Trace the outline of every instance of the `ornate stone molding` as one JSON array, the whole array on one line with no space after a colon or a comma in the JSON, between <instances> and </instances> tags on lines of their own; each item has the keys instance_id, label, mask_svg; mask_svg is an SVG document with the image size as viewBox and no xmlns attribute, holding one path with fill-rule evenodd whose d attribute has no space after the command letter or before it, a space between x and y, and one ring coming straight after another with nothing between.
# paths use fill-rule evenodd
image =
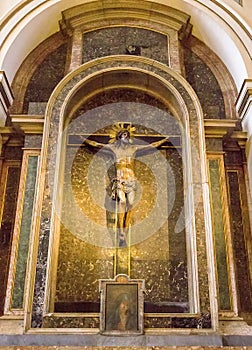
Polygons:
<instances>
[{"instance_id":1,"label":"ornate stone molding","mask_svg":"<svg viewBox=\"0 0 252 350\"><path fill-rule=\"evenodd\" d=\"M240 90L236 103L236 107L239 114L240 118L241 119L243 128L248 132L248 136L250 137L252 133L252 120L251 122L252 114L252 79L245 79L243 84Z\"/></svg>"},{"instance_id":2,"label":"ornate stone molding","mask_svg":"<svg viewBox=\"0 0 252 350\"><path fill-rule=\"evenodd\" d=\"M219 120L215 119L206 119L204 120L205 134L206 138L222 138L228 133L229 133L235 129L237 125L237 121L236 120L232 120L220 119Z\"/></svg>"},{"instance_id":3,"label":"ornate stone molding","mask_svg":"<svg viewBox=\"0 0 252 350\"><path fill-rule=\"evenodd\" d=\"M8 114L8 110L14 99L11 88L8 81L4 71L0 71L0 126L4 126Z\"/></svg>"},{"instance_id":4,"label":"ornate stone molding","mask_svg":"<svg viewBox=\"0 0 252 350\"><path fill-rule=\"evenodd\" d=\"M73 30L73 29L80 28L84 31L91 28L96 29L99 27L104 26L104 22L111 25L116 20L120 19L120 24L122 25L130 19L147 20L157 26L160 25L165 27L169 27L178 31L179 31L182 36L182 32L188 35L191 31L190 16L179 10L160 4L153 3L148 1L134 2L130 2L126 0L119 2L115 0L113 1L102 1L104 2L95 1L70 8L70 9L64 11L62 17L63 18L60 22L61 30L71 35Z\"/></svg>"},{"instance_id":5,"label":"ornate stone molding","mask_svg":"<svg viewBox=\"0 0 252 350\"><path fill-rule=\"evenodd\" d=\"M13 127L0 127L1 145L2 146L6 145L8 142L8 146L22 146L23 134L23 133L20 129Z\"/></svg>"},{"instance_id":6,"label":"ornate stone molding","mask_svg":"<svg viewBox=\"0 0 252 350\"><path fill-rule=\"evenodd\" d=\"M159 4L155 4L148 1L135 2L123 1L104 1L101 3L98 1L93 1L89 3L76 6L62 12L62 20L59 22L62 33L72 38L72 47L71 51L72 55L69 70L70 71L77 68L81 63L82 47L82 34L89 31L93 31L108 27L124 26L144 28L159 33L167 35L169 50L169 66L180 73L181 69L179 59L179 40L187 39L191 35L192 26L190 22L190 15L177 9Z\"/></svg>"},{"instance_id":7,"label":"ornate stone molding","mask_svg":"<svg viewBox=\"0 0 252 350\"><path fill-rule=\"evenodd\" d=\"M43 133L44 121L44 116L40 115L12 115L11 118L13 124L20 129L26 134L41 134Z\"/></svg>"}]
</instances>

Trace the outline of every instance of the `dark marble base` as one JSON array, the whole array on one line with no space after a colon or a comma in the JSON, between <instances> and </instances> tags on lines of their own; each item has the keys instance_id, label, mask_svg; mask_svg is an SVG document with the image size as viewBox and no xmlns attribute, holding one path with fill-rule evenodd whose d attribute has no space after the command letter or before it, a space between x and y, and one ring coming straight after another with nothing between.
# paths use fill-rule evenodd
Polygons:
<instances>
[{"instance_id":1,"label":"dark marble base","mask_svg":"<svg viewBox=\"0 0 252 350\"><path fill-rule=\"evenodd\" d=\"M252 346L252 336L242 335L243 336L235 335L223 336L218 334L198 335L151 335L129 336L122 337L97 335L86 334L27 334L23 335L0 335L0 346L136 346L183 346Z\"/></svg>"},{"instance_id":2,"label":"dark marble base","mask_svg":"<svg viewBox=\"0 0 252 350\"><path fill-rule=\"evenodd\" d=\"M185 313L189 312L189 307L188 303L184 302L161 302L157 303L145 302L144 305L144 311L147 313ZM94 312L100 312L100 302L85 302L79 301L81 302L56 302L55 305L54 312L66 312L73 313Z\"/></svg>"}]
</instances>

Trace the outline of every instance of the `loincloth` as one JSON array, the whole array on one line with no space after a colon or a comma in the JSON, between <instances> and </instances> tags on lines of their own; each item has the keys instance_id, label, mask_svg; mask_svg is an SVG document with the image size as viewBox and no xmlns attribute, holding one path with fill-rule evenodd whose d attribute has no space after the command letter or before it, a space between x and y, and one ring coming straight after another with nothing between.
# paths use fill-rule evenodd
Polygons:
<instances>
[{"instance_id":1,"label":"loincloth","mask_svg":"<svg viewBox=\"0 0 252 350\"><path fill-rule=\"evenodd\" d=\"M113 179L112 182L111 192L111 196L114 200L115 199L118 197L118 193L119 191L123 191L126 194L136 190L136 179L125 180L123 179Z\"/></svg>"}]
</instances>

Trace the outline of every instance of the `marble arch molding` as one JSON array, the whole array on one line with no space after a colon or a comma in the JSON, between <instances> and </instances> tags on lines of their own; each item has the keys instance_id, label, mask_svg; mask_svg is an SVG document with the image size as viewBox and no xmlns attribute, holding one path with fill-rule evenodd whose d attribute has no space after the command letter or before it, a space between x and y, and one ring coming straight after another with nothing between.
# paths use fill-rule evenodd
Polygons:
<instances>
[{"instance_id":1,"label":"marble arch molding","mask_svg":"<svg viewBox=\"0 0 252 350\"><path fill-rule=\"evenodd\" d=\"M58 185L61 174L62 151L64 153L64 142L62 138L64 127L74 114L77 109L91 97L106 89L123 88L139 90L153 96L167 106L172 113L179 121L183 129L183 143L185 162L185 191L187 195L185 207L187 221L189 281L190 313L207 313L211 309L212 327L215 327L217 316L217 308L215 302L215 291L214 268L211 264L212 258L211 220L210 213L207 175L206 169L203 118L201 107L197 97L193 90L183 77L166 66L162 64L147 58L125 56L121 55L97 59L84 64L66 76L57 86L50 98L46 110L44 136L41 159L41 182L45 187L39 193L37 206L41 208L40 223L37 234L38 244L38 257L36 272L32 310L32 325L37 328L42 326L44 316L53 311L53 298L54 288L52 284L56 273L53 263L57 257L57 248L58 244L57 227L59 223L55 214L56 203L60 203L61 197Z\"/></svg>"}]
</instances>

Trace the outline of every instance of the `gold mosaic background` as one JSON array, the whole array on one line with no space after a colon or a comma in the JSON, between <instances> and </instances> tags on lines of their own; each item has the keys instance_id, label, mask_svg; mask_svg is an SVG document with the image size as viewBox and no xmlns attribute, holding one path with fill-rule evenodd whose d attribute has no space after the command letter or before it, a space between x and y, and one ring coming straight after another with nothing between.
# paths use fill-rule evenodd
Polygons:
<instances>
[{"instance_id":1,"label":"gold mosaic background","mask_svg":"<svg viewBox=\"0 0 252 350\"><path fill-rule=\"evenodd\" d=\"M156 304L155 310L159 311L163 306L171 311L172 303L177 302L183 303L187 302L187 284L186 261L185 234L183 230L175 235L172 231L169 235L169 226L173 231L183 203L183 191L182 164L175 150L162 151L163 156L167 156L172 169L176 171L175 178L177 183L172 193L167 184L169 180L169 172L162 174L162 168L159 173L161 179L157 180L154 175L152 169L160 165L153 154L146 155L135 161L135 173L138 180L138 190L136 194L136 204L133 211L132 226L140 224L135 233L137 243L131 246L130 258L131 278L142 278L146 280L146 305L152 307ZM106 222L106 208L100 204L105 202L106 193L107 173L101 178L103 168L99 162L112 161L101 156L85 145L77 150L74 157L66 157L66 172L70 172L71 183L65 180L64 188L70 187L73 194L71 198L80 209L80 215L84 214L91 220L102 227L103 238L97 240L96 233L92 230L86 237L84 232L90 228L81 226L81 220L73 219L72 225L66 227L62 223L60 231L60 241L58 265L56 295L55 302L62 303L85 302L85 305L99 302L99 279L114 278L114 258L115 250L113 246L114 234L113 225ZM151 227L151 235L146 235L145 226L141 226L142 221L151 214L155 207L164 213L164 203L160 204L157 200L157 186L161 186L161 190L164 194L166 218L159 228ZM176 200L173 210L169 213L169 197L177 197L177 192L180 196L180 201ZM95 163L97 172L91 170L94 159L98 157L102 158ZM63 202L68 202L67 208L71 208L66 189ZM182 306L178 311L186 312L187 306ZM75 235L76 231L84 233L82 238L80 233ZM92 193L92 189L96 189L96 194ZM104 246L95 243L104 242ZM110 169L110 163L105 166ZM70 153L74 150L70 149ZM175 292L171 290L175 288Z\"/></svg>"}]
</instances>

